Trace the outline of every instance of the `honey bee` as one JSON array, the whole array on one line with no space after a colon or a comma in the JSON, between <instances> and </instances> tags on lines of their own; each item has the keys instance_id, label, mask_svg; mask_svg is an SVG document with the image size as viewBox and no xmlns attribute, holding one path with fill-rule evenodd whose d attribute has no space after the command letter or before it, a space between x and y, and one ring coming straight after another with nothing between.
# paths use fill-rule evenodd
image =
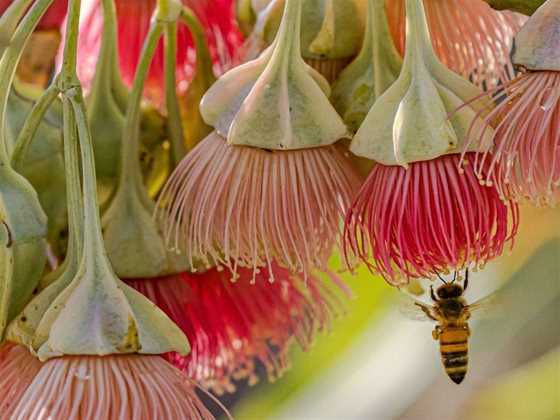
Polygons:
<instances>
[{"instance_id":1,"label":"honey bee","mask_svg":"<svg viewBox=\"0 0 560 420\"><path fill-rule=\"evenodd\" d=\"M470 305L466 301L464 294L468 287L469 273L466 269L463 285L458 280L458 273L455 272L452 282L446 282L439 274L438 277L443 284L434 291L434 287L430 286L430 296L434 305L429 305L414 299L411 308L415 314L414 318L434 321L436 325L432 333L433 339L439 341L441 358L446 373L454 383L459 384L463 381L466 375L468 366L468 343L470 335L469 320L473 312L487 305L490 296ZM413 314L409 310L409 315Z\"/></svg>"}]
</instances>

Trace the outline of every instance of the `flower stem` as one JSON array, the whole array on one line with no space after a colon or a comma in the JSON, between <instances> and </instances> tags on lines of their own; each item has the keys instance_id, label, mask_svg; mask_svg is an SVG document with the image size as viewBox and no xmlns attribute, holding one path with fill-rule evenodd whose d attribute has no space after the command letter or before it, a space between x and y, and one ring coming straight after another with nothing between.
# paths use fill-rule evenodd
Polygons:
<instances>
[{"instance_id":1,"label":"flower stem","mask_svg":"<svg viewBox=\"0 0 560 420\"><path fill-rule=\"evenodd\" d=\"M81 179L79 166L78 143L76 128L76 122L71 102L67 97L63 97L62 101L63 105L63 129L65 172L67 196L68 220L68 226L69 238L66 256L66 261L77 266L82 254L83 231L82 220L83 214L82 210L83 204L83 200L81 188Z\"/></svg>"},{"instance_id":2,"label":"flower stem","mask_svg":"<svg viewBox=\"0 0 560 420\"><path fill-rule=\"evenodd\" d=\"M91 134L88 123L85 103L80 82L76 75L77 55L77 44L79 32L79 27L81 0L70 0L68 11L62 67L59 77L59 82L64 99L65 147L65 156L70 158L67 171L67 176L76 177L76 170L78 166L78 156L71 151L77 149L77 140L80 144L82 176L77 178L82 180L83 200L81 200L76 185L69 180L69 207L73 213L72 217L81 219L77 212L83 207L83 227L83 257L86 264L94 264L98 254L103 247L103 243L98 205L95 167Z\"/></svg>"},{"instance_id":3,"label":"flower stem","mask_svg":"<svg viewBox=\"0 0 560 420\"><path fill-rule=\"evenodd\" d=\"M103 94L112 94L120 108L124 110L126 107L127 90L122 80L119 63L118 52L117 19L114 0L102 0L103 20L103 28L100 55L96 70L94 84L92 92L103 91ZM112 92L104 92L103 88L109 87Z\"/></svg>"},{"instance_id":4,"label":"flower stem","mask_svg":"<svg viewBox=\"0 0 560 420\"><path fill-rule=\"evenodd\" d=\"M423 0L405 0L406 8L406 44L404 62L404 66L411 65L419 57L424 59L435 60L435 54L430 36Z\"/></svg>"},{"instance_id":5,"label":"flower stem","mask_svg":"<svg viewBox=\"0 0 560 420\"><path fill-rule=\"evenodd\" d=\"M176 73L177 51L177 22L166 23L165 34L165 81L166 103L169 132L171 140L173 164L177 166L186 153L183 129L176 89Z\"/></svg>"},{"instance_id":6,"label":"flower stem","mask_svg":"<svg viewBox=\"0 0 560 420\"><path fill-rule=\"evenodd\" d=\"M91 134L87 120L86 108L81 89L76 89L73 95L69 97L75 117L77 128L81 154L83 187L84 227L84 257L87 264L94 264L97 256L104 249L98 205L96 174Z\"/></svg>"},{"instance_id":7,"label":"flower stem","mask_svg":"<svg viewBox=\"0 0 560 420\"><path fill-rule=\"evenodd\" d=\"M68 13L64 43L64 48L62 66L60 77L60 81L63 92L69 89L80 87L80 83L78 79L76 70L77 62L77 49L78 41L81 0L70 0L68 8Z\"/></svg>"},{"instance_id":8,"label":"flower stem","mask_svg":"<svg viewBox=\"0 0 560 420\"><path fill-rule=\"evenodd\" d=\"M27 9L32 1L33 0L14 0L4 12L0 18L0 54L3 48L8 46L19 21L24 13Z\"/></svg>"},{"instance_id":9,"label":"flower stem","mask_svg":"<svg viewBox=\"0 0 560 420\"><path fill-rule=\"evenodd\" d=\"M208 84L212 84L215 79L213 71L213 64L210 52L206 40L204 29L200 22L192 10L186 7L183 7L180 16L181 20L189 29L192 35L196 51L196 66L195 73L197 77L203 75L208 77Z\"/></svg>"},{"instance_id":10,"label":"flower stem","mask_svg":"<svg viewBox=\"0 0 560 420\"><path fill-rule=\"evenodd\" d=\"M11 166L17 171L23 170L23 166L28 149L32 142L34 136L42 121L45 114L54 100L58 97L60 90L56 80L44 91L39 99L35 103L32 109L26 118L24 124L19 133L13 150L11 156Z\"/></svg>"},{"instance_id":11,"label":"flower stem","mask_svg":"<svg viewBox=\"0 0 560 420\"><path fill-rule=\"evenodd\" d=\"M81 85L76 72L81 0L70 0L68 8L63 57L61 72L57 78L58 84L63 96L64 140L64 147L70 239L68 258L76 257L75 262L80 258L83 250L92 261L96 249L95 245L102 244L100 223L99 219L95 169L93 162L93 154L84 156L84 149L91 148L92 142L86 115ZM82 151L82 176L80 176L80 162L78 154L78 143ZM90 235L85 235L84 229L88 229Z\"/></svg>"},{"instance_id":12,"label":"flower stem","mask_svg":"<svg viewBox=\"0 0 560 420\"><path fill-rule=\"evenodd\" d=\"M141 104L144 85L153 56L164 29L164 23L158 20L153 20L143 47L139 63L137 67L133 85L130 93L126 116L125 127L123 135L121 158L121 168L119 180L119 188L124 188L131 179L135 181L137 187L140 191L144 190L142 181L139 155Z\"/></svg>"},{"instance_id":13,"label":"flower stem","mask_svg":"<svg viewBox=\"0 0 560 420\"><path fill-rule=\"evenodd\" d=\"M29 38L39 21L54 0L37 0L25 16L16 29L9 46L4 53L0 61L0 168L4 168L10 166L5 136L6 130L6 115L10 88L14 79L18 63Z\"/></svg>"}]
</instances>

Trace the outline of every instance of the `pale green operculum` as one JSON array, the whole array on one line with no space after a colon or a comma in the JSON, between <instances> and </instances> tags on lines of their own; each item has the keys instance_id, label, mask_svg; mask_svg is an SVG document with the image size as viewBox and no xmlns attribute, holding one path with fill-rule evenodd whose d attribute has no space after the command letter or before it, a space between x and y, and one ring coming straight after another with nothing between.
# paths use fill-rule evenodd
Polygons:
<instances>
[{"instance_id":1,"label":"pale green operculum","mask_svg":"<svg viewBox=\"0 0 560 420\"><path fill-rule=\"evenodd\" d=\"M13 342L32 348L36 351L48 338L49 330L38 331L39 326L52 303L72 282L76 275L78 267L77 262L66 258L62 265L55 271L50 273L41 280L41 285L44 287L40 294L33 298L24 309L10 324L7 331L7 339Z\"/></svg>"},{"instance_id":2,"label":"pale green operculum","mask_svg":"<svg viewBox=\"0 0 560 420\"><path fill-rule=\"evenodd\" d=\"M323 22L319 31L309 46L309 51L313 54L323 57L328 56L330 52L335 49L336 37L336 21L334 0L324 0Z\"/></svg>"},{"instance_id":3,"label":"pale green operculum","mask_svg":"<svg viewBox=\"0 0 560 420\"><path fill-rule=\"evenodd\" d=\"M333 86L331 100L338 112L342 115L345 122L352 132L356 132L374 103L398 78L402 65L402 59L395 47L390 34L385 9L385 0L368 0L368 15L364 39L361 50L355 60L344 69Z\"/></svg>"},{"instance_id":4,"label":"pale green operculum","mask_svg":"<svg viewBox=\"0 0 560 420\"><path fill-rule=\"evenodd\" d=\"M46 249L47 219L41 207L36 193L28 181L7 166L0 165L0 228L3 232L1 236L3 240L0 244L0 342L3 341L6 326L24 307L31 297L39 281L46 262Z\"/></svg>"},{"instance_id":5,"label":"pale green operculum","mask_svg":"<svg viewBox=\"0 0 560 420\"><path fill-rule=\"evenodd\" d=\"M61 119L61 113L60 102L57 100L51 105L39 127L26 153L22 166L15 169L29 181L38 195L41 206L48 218L48 240L55 248L67 225L66 193L62 144ZM35 92L28 89L26 85L16 83L12 89L8 101L6 121L7 125L6 138L9 151L15 146L15 141L35 100L41 95L42 91Z\"/></svg>"},{"instance_id":6,"label":"pale green operculum","mask_svg":"<svg viewBox=\"0 0 560 420\"><path fill-rule=\"evenodd\" d=\"M174 351L184 355L189 352L188 341L179 328L168 319L166 315L151 302L116 278L111 268L103 258L97 258L92 261L83 261L77 274L70 284L61 293L55 282L35 299L40 307L44 310L48 300L57 295L48 306L36 328L32 342L33 347L41 361L64 355L102 355L131 353L158 354Z\"/></svg>"},{"instance_id":7,"label":"pale green operculum","mask_svg":"<svg viewBox=\"0 0 560 420\"><path fill-rule=\"evenodd\" d=\"M91 96L87 99L88 107L88 119L92 134L93 144L95 154L96 170L98 181L101 187L109 191L113 189L118 172L120 161L121 138L124 129L125 117L125 109L119 102L112 92L110 79L108 76L96 82L98 84L108 84L104 88L97 85L97 89L92 91Z\"/></svg>"},{"instance_id":8,"label":"pale green operculum","mask_svg":"<svg viewBox=\"0 0 560 420\"><path fill-rule=\"evenodd\" d=\"M201 102L201 113L205 121L216 129L230 144L257 147L276 150L291 150L322 146L332 144L347 135L347 128L328 100L329 86L325 79L302 60L299 42L301 3L290 0L286 3L286 12L275 42L256 59L234 69L222 76L208 91Z\"/></svg>"},{"instance_id":9,"label":"pale green operculum","mask_svg":"<svg viewBox=\"0 0 560 420\"><path fill-rule=\"evenodd\" d=\"M513 64L529 70L542 71L560 71L560 0L548 0L531 16L515 37L512 59Z\"/></svg>"},{"instance_id":10,"label":"pale green operculum","mask_svg":"<svg viewBox=\"0 0 560 420\"><path fill-rule=\"evenodd\" d=\"M464 150L467 134L474 120L473 132L478 132L477 128L481 122L479 113L491 105L486 101L471 102L475 98L480 97L482 92L473 85L441 64L434 54L429 36L422 0L406 0L407 8L407 51L400 76L374 104L354 137L350 149L354 154L365 157L386 165L400 165L405 167L412 162L430 160L446 154L459 153ZM490 129L484 131L481 143L473 142L472 151L486 150L491 146L492 133Z\"/></svg>"},{"instance_id":11,"label":"pale green operculum","mask_svg":"<svg viewBox=\"0 0 560 420\"><path fill-rule=\"evenodd\" d=\"M119 189L102 219L105 247L113 268L120 278L148 278L166 275L184 271L188 268L186 256L167 249L157 225L152 217L154 206L149 197L142 197L143 192L135 192L132 185L119 188Z\"/></svg>"},{"instance_id":12,"label":"pale green operculum","mask_svg":"<svg viewBox=\"0 0 560 420\"><path fill-rule=\"evenodd\" d=\"M92 87L87 100L88 120L92 136L95 158L100 204L103 206L113 193L120 163L121 140L124 128L128 97L128 91L122 80L119 67L117 47L116 20L116 13L114 7L111 3L103 3L104 24L99 55Z\"/></svg>"}]
</instances>

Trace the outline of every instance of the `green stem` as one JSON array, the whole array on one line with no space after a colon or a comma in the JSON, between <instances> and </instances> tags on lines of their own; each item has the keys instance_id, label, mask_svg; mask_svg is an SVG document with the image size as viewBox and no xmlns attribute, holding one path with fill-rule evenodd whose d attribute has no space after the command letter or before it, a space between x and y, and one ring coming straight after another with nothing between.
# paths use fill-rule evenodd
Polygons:
<instances>
[{"instance_id":1,"label":"green stem","mask_svg":"<svg viewBox=\"0 0 560 420\"><path fill-rule=\"evenodd\" d=\"M19 133L13 150L11 156L11 163L13 168L17 171L21 170L23 166L28 149L32 142L34 136L41 123L46 112L55 99L57 98L60 92L59 87L56 82L50 85L43 93L39 99L35 103L31 111L27 116L23 126Z\"/></svg>"},{"instance_id":2,"label":"green stem","mask_svg":"<svg viewBox=\"0 0 560 420\"><path fill-rule=\"evenodd\" d=\"M527 15L531 15L541 6L547 1L545 0L484 0L493 8L499 10L510 10L521 13Z\"/></svg>"},{"instance_id":3,"label":"green stem","mask_svg":"<svg viewBox=\"0 0 560 420\"><path fill-rule=\"evenodd\" d=\"M95 76L93 91L99 90L98 85L109 86L118 105L122 110L126 109L126 103L128 92L122 80L119 63L118 50L117 21L116 10L114 0L102 0L103 18L103 27L101 48Z\"/></svg>"},{"instance_id":4,"label":"green stem","mask_svg":"<svg viewBox=\"0 0 560 420\"><path fill-rule=\"evenodd\" d=\"M10 41L19 21L33 0L14 0L4 12L0 18L0 48L7 46L10 42Z\"/></svg>"},{"instance_id":5,"label":"green stem","mask_svg":"<svg viewBox=\"0 0 560 420\"><path fill-rule=\"evenodd\" d=\"M76 122L71 102L67 97L63 97L63 116L64 124L63 128L64 150L65 170L67 197L69 239L66 257L66 261L72 264L78 263L82 253L82 240L83 236L82 227L82 213L83 201L81 187L81 178L79 166L78 143L76 128Z\"/></svg>"},{"instance_id":6,"label":"green stem","mask_svg":"<svg viewBox=\"0 0 560 420\"><path fill-rule=\"evenodd\" d=\"M64 42L64 47L62 68L60 76L60 81L63 91L81 86L77 74L76 70L77 62L77 54L81 0L70 0L68 8L68 14L66 26L66 32Z\"/></svg>"},{"instance_id":7,"label":"green stem","mask_svg":"<svg viewBox=\"0 0 560 420\"><path fill-rule=\"evenodd\" d=\"M0 168L9 167L9 160L5 136L6 130L6 114L8 102L8 98L19 61L29 38L39 21L52 3L54 0L37 0L25 16L18 26L12 38L9 46L4 53L0 61Z\"/></svg>"},{"instance_id":8,"label":"green stem","mask_svg":"<svg viewBox=\"0 0 560 420\"><path fill-rule=\"evenodd\" d=\"M81 154L83 188L84 230L83 257L87 264L95 264L96 256L100 252L104 252L104 249L98 205L97 186L92 137L87 120L86 108L81 89L76 89L69 98L73 109L78 131L78 136Z\"/></svg>"},{"instance_id":9,"label":"green stem","mask_svg":"<svg viewBox=\"0 0 560 420\"><path fill-rule=\"evenodd\" d=\"M80 166L78 154L78 134L76 128L77 120L76 116L77 112L73 109L72 97L77 96L81 97L81 86L76 72L80 14L81 8L81 0L69 0L62 65L61 72L55 81L47 91L52 88L55 95L62 91L63 95L63 129L66 183L69 218L69 239L67 261L76 262L82 253L82 238L84 238L82 218L84 202L81 188ZM87 197L96 197L87 195Z\"/></svg>"},{"instance_id":10,"label":"green stem","mask_svg":"<svg viewBox=\"0 0 560 420\"><path fill-rule=\"evenodd\" d=\"M66 107L65 117L67 122L71 122L75 125L67 127L69 137L76 148L76 137L78 138L81 154L83 201L83 260L88 264L95 264L95 255L103 249L103 243L98 205L95 166L91 134L87 120L86 108L80 83L76 74L77 52L77 43L79 31L81 0L70 0L67 22L64 53L60 81L65 100L70 101L73 117L68 116L70 108ZM76 187L72 186L73 193L69 208L81 208L80 202L76 200ZM70 165L77 165L76 158L72 159ZM76 168L71 166L70 169L75 170ZM77 126L77 137L75 131Z\"/></svg>"},{"instance_id":11,"label":"green stem","mask_svg":"<svg viewBox=\"0 0 560 420\"><path fill-rule=\"evenodd\" d=\"M130 180L134 180L137 188L143 188L139 155L141 104L144 86L148 73L151 61L164 29L164 25L161 21L153 20L143 47L139 64L138 64L132 89L130 93L126 116L122 145L121 156L121 168L119 180L119 188L124 188Z\"/></svg>"},{"instance_id":12,"label":"green stem","mask_svg":"<svg viewBox=\"0 0 560 420\"><path fill-rule=\"evenodd\" d=\"M207 75L209 84L211 84L215 79L213 71L213 64L210 52L207 43L204 29L197 17L189 8L183 7L180 18L183 23L188 27L192 35L196 51L196 68L195 70L197 75Z\"/></svg>"},{"instance_id":13,"label":"green stem","mask_svg":"<svg viewBox=\"0 0 560 420\"><path fill-rule=\"evenodd\" d=\"M181 160L186 154L186 150L179 104L176 89L176 73L177 51L177 22L166 24L165 35L165 81L166 103L169 130L172 146L172 154L174 166L177 166Z\"/></svg>"},{"instance_id":14,"label":"green stem","mask_svg":"<svg viewBox=\"0 0 560 420\"><path fill-rule=\"evenodd\" d=\"M407 36L404 60L404 66L411 65L418 58L422 59L435 60L435 54L430 37L426 15L423 0L405 0L406 8L406 30Z\"/></svg>"}]
</instances>

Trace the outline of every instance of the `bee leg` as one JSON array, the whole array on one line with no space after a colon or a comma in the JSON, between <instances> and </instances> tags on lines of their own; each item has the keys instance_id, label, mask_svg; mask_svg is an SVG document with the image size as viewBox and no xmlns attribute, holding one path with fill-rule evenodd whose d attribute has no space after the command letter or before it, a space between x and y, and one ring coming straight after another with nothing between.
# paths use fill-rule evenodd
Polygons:
<instances>
[{"instance_id":1,"label":"bee leg","mask_svg":"<svg viewBox=\"0 0 560 420\"><path fill-rule=\"evenodd\" d=\"M432 332L432 336L434 340L439 340L439 338L441 334L441 329L439 325L437 325Z\"/></svg>"},{"instance_id":2,"label":"bee leg","mask_svg":"<svg viewBox=\"0 0 560 420\"><path fill-rule=\"evenodd\" d=\"M436 321L438 320L434 317L429 308L423 305L416 303L417 306L425 313L427 317L434 321Z\"/></svg>"},{"instance_id":3,"label":"bee leg","mask_svg":"<svg viewBox=\"0 0 560 420\"><path fill-rule=\"evenodd\" d=\"M438 299L435 294L434 291L433 286L430 286L430 295L432 300L436 302L438 301Z\"/></svg>"},{"instance_id":4,"label":"bee leg","mask_svg":"<svg viewBox=\"0 0 560 420\"><path fill-rule=\"evenodd\" d=\"M469 338L471 334L470 327L467 323L465 326L465 328L467 331Z\"/></svg>"}]
</instances>

